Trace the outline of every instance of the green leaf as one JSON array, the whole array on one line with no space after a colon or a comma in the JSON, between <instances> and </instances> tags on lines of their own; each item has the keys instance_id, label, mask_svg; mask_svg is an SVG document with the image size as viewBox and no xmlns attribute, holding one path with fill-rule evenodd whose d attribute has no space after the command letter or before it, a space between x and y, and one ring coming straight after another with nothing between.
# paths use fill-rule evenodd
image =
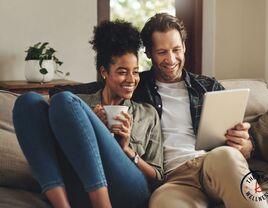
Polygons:
<instances>
[{"instance_id":1,"label":"green leaf","mask_svg":"<svg viewBox=\"0 0 268 208\"><path fill-rule=\"evenodd\" d=\"M39 42L32 47L37 48L38 48L38 46L42 43L40 42Z\"/></svg>"},{"instance_id":2,"label":"green leaf","mask_svg":"<svg viewBox=\"0 0 268 208\"><path fill-rule=\"evenodd\" d=\"M60 61L59 60L56 56L53 56L54 61L55 59L56 64L61 65L64 63Z\"/></svg>"},{"instance_id":3,"label":"green leaf","mask_svg":"<svg viewBox=\"0 0 268 208\"><path fill-rule=\"evenodd\" d=\"M57 69L56 72L62 74L64 73L62 71Z\"/></svg>"},{"instance_id":4,"label":"green leaf","mask_svg":"<svg viewBox=\"0 0 268 208\"><path fill-rule=\"evenodd\" d=\"M42 68L43 59L40 59L39 62L39 66Z\"/></svg>"},{"instance_id":5,"label":"green leaf","mask_svg":"<svg viewBox=\"0 0 268 208\"><path fill-rule=\"evenodd\" d=\"M56 61L57 64L62 65L64 63L60 61Z\"/></svg>"},{"instance_id":6,"label":"green leaf","mask_svg":"<svg viewBox=\"0 0 268 208\"><path fill-rule=\"evenodd\" d=\"M44 42L40 47L40 50L46 49L45 48L49 43L48 42Z\"/></svg>"},{"instance_id":7,"label":"green leaf","mask_svg":"<svg viewBox=\"0 0 268 208\"><path fill-rule=\"evenodd\" d=\"M47 69L46 68L42 68L38 71L40 71L40 73L44 75L48 73Z\"/></svg>"},{"instance_id":8,"label":"green leaf","mask_svg":"<svg viewBox=\"0 0 268 208\"><path fill-rule=\"evenodd\" d=\"M50 48L46 50L46 54L52 56L56 51L52 48Z\"/></svg>"},{"instance_id":9,"label":"green leaf","mask_svg":"<svg viewBox=\"0 0 268 208\"><path fill-rule=\"evenodd\" d=\"M26 51L27 53L25 60L38 60L42 52L37 48L31 47Z\"/></svg>"}]
</instances>

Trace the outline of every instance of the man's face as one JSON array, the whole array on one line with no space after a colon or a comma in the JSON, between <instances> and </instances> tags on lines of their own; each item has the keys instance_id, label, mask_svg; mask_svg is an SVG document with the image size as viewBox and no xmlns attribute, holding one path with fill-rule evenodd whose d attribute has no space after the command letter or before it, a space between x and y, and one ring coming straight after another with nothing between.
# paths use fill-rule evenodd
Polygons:
<instances>
[{"instance_id":1,"label":"man's face","mask_svg":"<svg viewBox=\"0 0 268 208\"><path fill-rule=\"evenodd\" d=\"M166 32L154 32L152 35L152 49L150 53L149 51L148 57L152 59L153 68L155 69L156 73L156 79L161 82L167 83L171 83L179 81L182 79L182 69L184 65L185 59L185 44L182 42L180 34L175 28Z\"/></svg>"}]
</instances>

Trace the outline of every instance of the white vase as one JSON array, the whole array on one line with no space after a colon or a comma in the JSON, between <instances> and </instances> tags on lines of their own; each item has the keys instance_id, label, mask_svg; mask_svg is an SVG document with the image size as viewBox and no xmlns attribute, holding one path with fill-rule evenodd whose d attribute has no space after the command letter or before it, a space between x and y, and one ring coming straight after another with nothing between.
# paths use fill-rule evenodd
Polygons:
<instances>
[{"instance_id":1,"label":"white vase","mask_svg":"<svg viewBox=\"0 0 268 208\"><path fill-rule=\"evenodd\" d=\"M27 81L32 82L48 82L52 80L53 80L55 71L56 69L56 64L54 60L43 60L42 64L42 68L44 68L46 69L48 73L46 74L42 74L40 71L41 68L39 64L39 60L27 60L25 66L25 77Z\"/></svg>"}]
</instances>

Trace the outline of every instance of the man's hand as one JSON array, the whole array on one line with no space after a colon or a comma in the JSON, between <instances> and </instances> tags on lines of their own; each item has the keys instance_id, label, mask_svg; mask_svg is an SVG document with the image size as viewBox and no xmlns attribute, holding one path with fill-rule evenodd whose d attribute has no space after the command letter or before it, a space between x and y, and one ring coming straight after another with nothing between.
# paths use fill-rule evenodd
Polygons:
<instances>
[{"instance_id":1,"label":"man's hand","mask_svg":"<svg viewBox=\"0 0 268 208\"><path fill-rule=\"evenodd\" d=\"M250 127L250 124L246 122L244 123L240 123L234 126L234 128L230 129L228 129L226 135L227 140L226 144L237 149L241 152L246 159L249 159L251 151L252 151L253 147L248 131Z\"/></svg>"}]
</instances>

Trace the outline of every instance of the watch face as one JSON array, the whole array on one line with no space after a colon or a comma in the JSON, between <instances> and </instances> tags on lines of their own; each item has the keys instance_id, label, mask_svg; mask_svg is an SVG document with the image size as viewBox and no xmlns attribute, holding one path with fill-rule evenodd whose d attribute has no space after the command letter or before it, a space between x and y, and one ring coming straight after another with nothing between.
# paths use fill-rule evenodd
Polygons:
<instances>
[{"instance_id":1,"label":"watch face","mask_svg":"<svg viewBox=\"0 0 268 208\"><path fill-rule=\"evenodd\" d=\"M140 158L138 154L134 157L134 163L137 164L139 160L139 158Z\"/></svg>"}]
</instances>

